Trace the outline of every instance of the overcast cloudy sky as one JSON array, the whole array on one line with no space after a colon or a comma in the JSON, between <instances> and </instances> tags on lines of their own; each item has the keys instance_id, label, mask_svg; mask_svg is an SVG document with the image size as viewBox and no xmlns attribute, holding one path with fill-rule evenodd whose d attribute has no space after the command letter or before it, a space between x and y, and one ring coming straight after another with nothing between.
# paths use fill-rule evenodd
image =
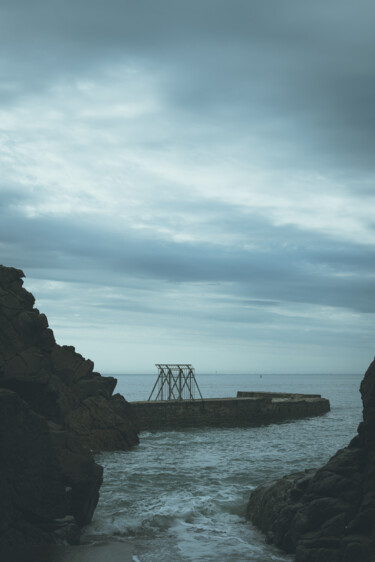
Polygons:
<instances>
[{"instance_id":1,"label":"overcast cloudy sky","mask_svg":"<svg viewBox=\"0 0 375 562\"><path fill-rule=\"evenodd\" d=\"M103 373L153 372L156 362L192 362L199 372L363 373L375 353L375 3L371 0L261 0L2 0L0 6L0 263L24 269L26 288L35 293L37 308L46 313L58 343L73 345Z\"/></svg>"}]
</instances>

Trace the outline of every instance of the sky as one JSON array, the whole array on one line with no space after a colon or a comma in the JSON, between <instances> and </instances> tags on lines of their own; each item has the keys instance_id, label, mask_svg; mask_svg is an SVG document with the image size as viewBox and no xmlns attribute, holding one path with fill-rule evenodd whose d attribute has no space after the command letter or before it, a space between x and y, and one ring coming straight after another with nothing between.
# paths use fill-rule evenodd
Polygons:
<instances>
[{"instance_id":1,"label":"sky","mask_svg":"<svg viewBox=\"0 0 375 562\"><path fill-rule=\"evenodd\" d=\"M37 307L47 316L58 343L73 345L103 373L156 373L155 363L192 363L197 373L363 373L375 354L375 64L374 3L369 0L319 0L312 2L297 0L73 0L2 0L0 9L0 263L24 270L25 287L35 295Z\"/></svg>"}]
</instances>

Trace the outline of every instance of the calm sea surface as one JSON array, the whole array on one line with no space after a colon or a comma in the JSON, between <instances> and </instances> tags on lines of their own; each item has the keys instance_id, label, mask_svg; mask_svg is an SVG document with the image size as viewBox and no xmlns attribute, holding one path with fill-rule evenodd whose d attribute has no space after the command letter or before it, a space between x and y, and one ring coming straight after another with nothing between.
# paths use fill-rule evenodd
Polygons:
<instances>
[{"instance_id":1,"label":"calm sea surface","mask_svg":"<svg viewBox=\"0 0 375 562\"><path fill-rule=\"evenodd\" d=\"M141 444L132 451L100 454L96 460L104 466L104 483L101 489L100 500L92 522L85 530L84 543L93 545L113 541L127 544L133 553L133 562L196 561L286 561L291 559L265 543L262 535L244 519L245 508L251 491L257 485L271 481L293 471L322 465L341 447L346 446L355 433L362 414L359 386L362 375L201 375L197 378L203 397L234 397L238 390L255 390L318 393L331 401L331 412L321 417L253 428L218 429L214 428L140 433ZM130 401L147 399L156 379L155 375L119 375L117 390Z\"/></svg>"}]
</instances>

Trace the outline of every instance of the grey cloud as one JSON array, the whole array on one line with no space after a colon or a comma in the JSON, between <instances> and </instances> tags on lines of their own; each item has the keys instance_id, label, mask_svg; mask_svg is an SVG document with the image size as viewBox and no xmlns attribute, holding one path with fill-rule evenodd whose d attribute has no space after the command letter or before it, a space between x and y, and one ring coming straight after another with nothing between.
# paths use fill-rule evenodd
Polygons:
<instances>
[{"instance_id":1,"label":"grey cloud","mask_svg":"<svg viewBox=\"0 0 375 562\"><path fill-rule=\"evenodd\" d=\"M94 139L101 130L126 152L132 143L141 162L152 152L155 162L158 154L187 155L187 162L202 155L203 171L228 153L228 166L240 166L239 174L254 162L279 182L285 204L290 177L295 197L297 176L324 175L335 201L346 191L355 205L371 205L374 192L375 90L373 17L375 9L371 0L347 1L330 0L306 3L299 0L247 0L135 1L125 0L52 2L48 0L2 0L0 8L0 102L11 119L4 147L15 157L9 162L5 151L4 173L12 177L24 172L34 183L28 190L15 182L2 185L0 213L0 262L24 269L28 278L43 286L42 280L66 281L68 294L47 288L41 299L69 326L74 308L82 315L82 325L93 327L99 314L109 326L115 317L122 324L137 322L146 329L159 324L173 335L180 327L179 318L187 319L181 330L225 341L294 343L373 348L370 313L375 312L373 279L375 258L374 245L343 242L325 233L287 225L277 227L255 211L189 195L188 187L181 189L184 200L172 199L173 179L161 178L150 169L141 177L134 169L128 183L135 198L138 177L141 185L150 182L158 193L157 201L144 202L144 230L134 230L124 223L121 231L112 230L110 224L96 224L92 215L26 217L22 210L26 204L39 212L38 167L43 167L43 155L30 154L31 169L21 169L35 137L53 145L52 156L68 160L75 148L67 131L54 131L47 114L56 107L65 118L84 126L84 134ZM128 68L141 69L142 78L149 75L150 98L158 100L150 114L128 121L106 116L105 108L112 100L106 90L93 106L89 120L80 115L86 97L77 94L76 82L108 85L116 100L132 101L136 93L125 91L129 84L120 74ZM73 162L79 172L101 156L102 143L87 143L87 152ZM193 234L194 242L177 242L157 234L161 226L176 234ZM44 189L58 178L59 169L49 176L54 161L49 161L42 179ZM34 130L31 115L46 106L43 126ZM121 184L127 174L109 170L109 176ZM330 316L359 319L348 327ZM22 144L14 155L8 141ZM369 240L373 225L368 223L364 229ZM356 223L361 219L359 209L354 209ZM12 103L17 111L12 122ZM25 127L19 126L26 114Z\"/></svg>"},{"instance_id":2,"label":"grey cloud","mask_svg":"<svg viewBox=\"0 0 375 562\"><path fill-rule=\"evenodd\" d=\"M375 312L375 292L372 279L372 265L375 261L375 253L372 249L354 244L344 245L322 237L310 235L308 247L300 243L290 247L275 243L276 238L298 241L299 231L293 227L277 229L266 224L272 243L267 245L263 239L260 246L251 251L236 247L227 248L218 244L178 243L154 238L134 236L134 232L125 228L121 235L88 224L46 217L29 219L9 210L3 215L0 226L0 236L3 241L3 257L7 265L22 266L48 278L56 274L55 278L103 284L110 279L111 284L121 284L124 276L175 283L210 283L235 284L230 290L246 299L282 301L292 303L310 303L350 309L365 312Z\"/></svg>"},{"instance_id":3,"label":"grey cloud","mask_svg":"<svg viewBox=\"0 0 375 562\"><path fill-rule=\"evenodd\" d=\"M260 3L237 0L233 2L213 1L181 3L170 0L161 2L111 0L105 3L85 0L54 3L46 1L30 2L2 2L0 45L3 53L3 101L10 100L16 95L47 87L56 79L73 80L120 61L137 61L163 77L168 111L179 111L181 123L188 116L222 126L224 137L262 128L262 140L282 143L285 138L292 147L288 159L294 158L306 166L364 168L372 169L375 138L375 75L373 67L375 40L371 23L375 8L369 0L361 0L355 4L345 1L316 2L310 5L291 0L282 3L272 0Z\"/></svg>"}]
</instances>

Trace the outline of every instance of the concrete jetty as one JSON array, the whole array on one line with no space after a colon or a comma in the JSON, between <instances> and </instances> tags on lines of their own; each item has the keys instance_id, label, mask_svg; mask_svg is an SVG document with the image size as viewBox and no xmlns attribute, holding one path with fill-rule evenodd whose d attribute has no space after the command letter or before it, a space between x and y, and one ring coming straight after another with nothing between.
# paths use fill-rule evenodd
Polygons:
<instances>
[{"instance_id":1,"label":"concrete jetty","mask_svg":"<svg viewBox=\"0 0 375 562\"><path fill-rule=\"evenodd\" d=\"M130 402L139 431L150 430L203 427L225 427L256 426L322 415L330 410L330 401L317 394L258 392L251 392L239 391L235 398L217 398L182 400L163 400Z\"/></svg>"}]
</instances>

